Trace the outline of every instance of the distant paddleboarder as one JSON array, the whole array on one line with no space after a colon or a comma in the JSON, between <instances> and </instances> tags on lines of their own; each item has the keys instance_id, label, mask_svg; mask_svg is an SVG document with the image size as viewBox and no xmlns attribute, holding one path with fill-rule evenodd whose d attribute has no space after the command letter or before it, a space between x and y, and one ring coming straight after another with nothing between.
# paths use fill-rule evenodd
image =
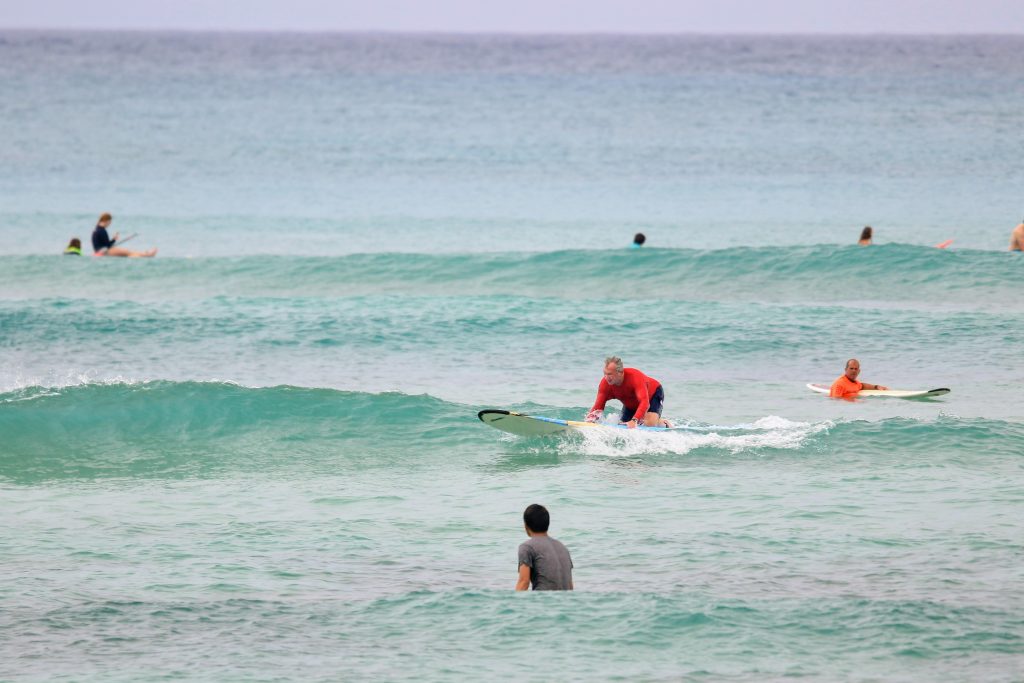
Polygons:
<instances>
[{"instance_id":1,"label":"distant paddleboarder","mask_svg":"<svg viewBox=\"0 0 1024 683\"><path fill-rule=\"evenodd\" d=\"M886 390L889 388L881 385L859 382L857 378L860 372L860 364L857 359L852 358L847 361L844 374L835 380L831 387L829 396L835 398L853 399L862 389L875 390Z\"/></svg>"},{"instance_id":2,"label":"distant paddleboarder","mask_svg":"<svg viewBox=\"0 0 1024 683\"><path fill-rule=\"evenodd\" d=\"M156 248L141 252L128 250L122 247L115 246L119 238L119 233L115 232L113 238L109 236L107 230L112 220L111 213L102 213L92 235L92 243L95 256L140 257L153 257L158 252Z\"/></svg>"}]
</instances>

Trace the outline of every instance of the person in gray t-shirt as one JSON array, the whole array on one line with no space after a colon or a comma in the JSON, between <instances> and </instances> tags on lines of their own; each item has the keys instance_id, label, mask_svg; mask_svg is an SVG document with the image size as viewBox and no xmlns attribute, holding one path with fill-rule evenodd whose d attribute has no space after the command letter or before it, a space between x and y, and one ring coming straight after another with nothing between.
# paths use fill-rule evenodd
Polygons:
<instances>
[{"instance_id":1,"label":"person in gray t-shirt","mask_svg":"<svg viewBox=\"0 0 1024 683\"><path fill-rule=\"evenodd\" d=\"M517 591L527 591L532 584L534 590L573 590L572 570L573 566L569 552L562 543L547 534L550 518L547 508L538 504L531 504L524 512L524 527L529 539L518 547L519 576L516 586Z\"/></svg>"}]
</instances>

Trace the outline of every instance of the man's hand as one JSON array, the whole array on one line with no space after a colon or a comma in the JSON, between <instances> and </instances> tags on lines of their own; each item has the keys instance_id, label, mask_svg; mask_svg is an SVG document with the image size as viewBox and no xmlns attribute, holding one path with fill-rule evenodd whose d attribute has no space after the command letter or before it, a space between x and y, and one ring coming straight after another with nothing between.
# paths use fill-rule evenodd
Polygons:
<instances>
[{"instance_id":1,"label":"man's hand","mask_svg":"<svg viewBox=\"0 0 1024 683\"><path fill-rule=\"evenodd\" d=\"M593 410L589 412L585 418L585 421L590 422L599 422L603 415L603 411L597 410Z\"/></svg>"},{"instance_id":2,"label":"man's hand","mask_svg":"<svg viewBox=\"0 0 1024 683\"><path fill-rule=\"evenodd\" d=\"M626 423L627 427L627 428L632 429L636 428L638 426L638 422L636 418L633 418Z\"/></svg>"}]
</instances>

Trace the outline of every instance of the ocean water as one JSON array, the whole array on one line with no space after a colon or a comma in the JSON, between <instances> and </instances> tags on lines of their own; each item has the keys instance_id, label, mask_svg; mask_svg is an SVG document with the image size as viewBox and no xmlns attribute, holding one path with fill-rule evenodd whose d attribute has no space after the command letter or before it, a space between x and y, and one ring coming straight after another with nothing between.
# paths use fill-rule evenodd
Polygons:
<instances>
[{"instance_id":1,"label":"ocean water","mask_svg":"<svg viewBox=\"0 0 1024 683\"><path fill-rule=\"evenodd\" d=\"M570 37L4 32L0 34L0 512L0 680L504 680L539 670L550 680L1022 681L1024 674L1024 459L1022 258L1004 250L1022 215L1023 37ZM610 353L665 384L666 416L688 428L671 434L623 433L529 440L501 434L476 420L483 407L576 419L587 411ZM536 501L552 510L552 532L574 555L574 593L514 594L522 508ZM952 388L937 400L832 402L803 386L837 378L847 357L860 358L864 380L902 388ZM152 261L59 256L70 236L86 239L103 210L137 248L160 247ZM864 224L875 226L875 246L854 246ZM626 249L636 230L649 236L643 250Z\"/></svg>"}]
</instances>

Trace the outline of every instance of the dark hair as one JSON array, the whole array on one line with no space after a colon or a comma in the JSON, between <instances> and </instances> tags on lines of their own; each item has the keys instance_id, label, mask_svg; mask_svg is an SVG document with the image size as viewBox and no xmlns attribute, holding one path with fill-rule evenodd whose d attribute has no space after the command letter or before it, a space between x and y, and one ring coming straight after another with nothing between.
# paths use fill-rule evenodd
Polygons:
<instances>
[{"instance_id":1,"label":"dark hair","mask_svg":"<svg viewBox=\"0 0 1024 683\"><path fill-rule=\"evenodd\" d=\"M641 245L645 243L646 239L645 235L642 233L636 233L634 237L634 244Z\"/></svg>"},{"instance_id":2,"label":"dark hair","mask_svg":"<svg viewBox=\"0 0 1024 683\"><path fill-rule=\"evenodd\" d=\"M81 243L80 239L76 238L72 238L69 243L68 247L81 248Z\"/></svg>"},{"instance_id":3,"label":"dark hair","mask_svg":"<svg viewBox=\"0 0 1024 683\"><path fill-rule=\"evenodd\" d=\"M862 231L860 238L860 240L866 240L872 238L873 230L871 226L866 226Z\"/></svg>"},{"instance_id":4,"label":"dark hair","mask_svg":"<svg viewBox=\"0 0 1024 683\"><path fill-rule=\"evenodd\" d=\"M546 533L549 527L550 521L550 517L547 509L543 506L539 504L531 504L525 510L523 515L524 523L531 531L539 533Z\"/></svg>"}]
</instances>

